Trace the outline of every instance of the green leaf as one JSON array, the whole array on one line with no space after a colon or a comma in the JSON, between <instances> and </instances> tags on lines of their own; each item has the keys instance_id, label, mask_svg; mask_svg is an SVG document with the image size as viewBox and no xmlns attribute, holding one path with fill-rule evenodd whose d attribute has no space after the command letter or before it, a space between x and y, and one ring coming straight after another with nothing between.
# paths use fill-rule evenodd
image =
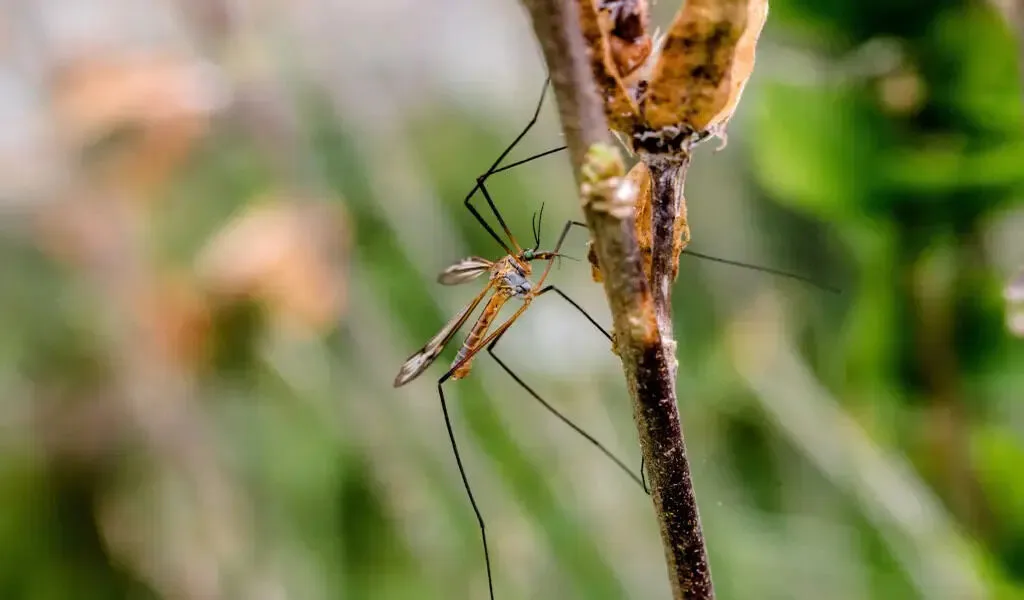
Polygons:
<instances>
[{"instance_id":1,"label":"green leaf","mask_svg":"<svg viewBox=\"0 0 1024 600\"><path fill-rule=\"evenodd\" d=\"M863 210L863 205L873 192L873 181L864 175L878 171L880 116L855 90L846 88L818 89L776 84L763 89L757 113L754 157L756 176L763 187L780 202L797 209L833 221L856 215Z\"/></svg>"}]
</instances>

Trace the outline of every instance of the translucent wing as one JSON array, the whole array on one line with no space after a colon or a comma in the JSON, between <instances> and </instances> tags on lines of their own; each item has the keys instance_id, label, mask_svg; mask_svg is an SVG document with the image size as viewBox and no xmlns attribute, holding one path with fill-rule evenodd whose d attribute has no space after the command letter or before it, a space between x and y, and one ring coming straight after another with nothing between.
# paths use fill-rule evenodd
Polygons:
<instances>
[{"instance_id":1,"label":"translucent wing","mask_svg":"<svg viewBox=\"0 0 1024 600\"><path fill-rule=\"evenodd\" d=\"M394 387L399 387L411 381L417 377L431 365L454 335L463 325L471 313L477 306L485 295L492 289L494 283L489 283L472 301L449 321L437 334L426 343L424 347L411 356L402 366L394 381Z\"/></svg>"},{"instance_id":2,"label":"translucent wing","mask_svg":"<svg viewBox=\"0 0 1024 600\"><path fill-rule=\"evenodd\" d=\"M438 282L444 285L455 285L467 282L476 278L482 274L489 271L493 263L483 258L477 257L468 257L446 268L438 277Z\"/></svg>"}]
</instances>

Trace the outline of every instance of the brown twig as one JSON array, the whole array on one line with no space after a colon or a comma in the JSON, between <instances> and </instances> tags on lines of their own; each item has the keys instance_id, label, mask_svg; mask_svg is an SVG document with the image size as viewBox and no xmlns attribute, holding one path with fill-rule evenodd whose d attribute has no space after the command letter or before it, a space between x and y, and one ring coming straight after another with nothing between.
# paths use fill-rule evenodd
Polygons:
<instances>
[{"instance_id":1,"label":"brown twig","mask_svg":"<svg viewBox=\"0 0 1024 600\"><path fill-rule=\"evenodd\" d=\"M622 186L624 169L619 151L611 145L602 103L590 71L588 51L581 33L575 0L522 0L529 12L553 82L566 143L583 196L583 209L603 275L604 287L614 320L616 343L634 405L635 418L649 476L652 499L659 520L673 594L676 599L706 599L714 596L697 506L681 430L675 394L675 345L670 328L666 331L659 327L658 311L663 310L669 324L671 313L665 293L657 306L642 265L633 225L633 198L629 197L629 186ZM670 276L667 272L652 271L652 278Z\"/></svg>"},{"instance_id":2,"label":"brown twig","mask_svg":"<svg viewBox=\"0 0 1024 600\"><path fill-rule=\"evenodd\" d=\"M651 285L658 317L659 328L663 336L672 338L671 305L671 293L677 272L680 248L676 241L678 217L681 211L685 211L683 192L683 184L690 161L688 152L679 155L656 157L649 157L646 163L651 172L652 188L652 212L651 216L652 246Z\"/></svg>"}]
</instances>

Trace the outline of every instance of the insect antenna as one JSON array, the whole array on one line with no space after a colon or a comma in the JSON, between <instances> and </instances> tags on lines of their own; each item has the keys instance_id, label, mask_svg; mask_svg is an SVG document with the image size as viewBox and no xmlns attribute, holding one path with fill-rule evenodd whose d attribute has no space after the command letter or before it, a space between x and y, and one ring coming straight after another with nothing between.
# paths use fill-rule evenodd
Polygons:
<instances>
[{"instance_id":1,"label":"insect antenna","mask_svg":"<svg viewBox=\"0 0 1024 600\"><path fill-rule=\"evenodd\" d=\"M535 212L533 216L533 232L535 244L533 250L536 251L540 248L540 235L542 224L545 204L542 203L538 212Z\"/></svg>"},{"instance_id":2,"label":"insect antenna","mask_svg":"<svg viewBox=\"0 0 1024 600\"><path fill-rule=\"evenodd\" d=\"M530 225L534 230L534 251L541 247L541 233L537 227L537 213L534 213L534 217L530 218ZM542 207L545 205L541 205Z\"/></svg>"},{"instance_id":3,"label":"insect antenna","mask_svg":"<svg viewBox=\"0 0 1024 600\"><path fill-rule=\"evenodd\" d=\"M539 249L540 243L540 233L542 229L544 210L545 204L542 202L539 212L537 223L537 233L535 241L536 245L535 249Z\"/></svg>"}]
</instances>

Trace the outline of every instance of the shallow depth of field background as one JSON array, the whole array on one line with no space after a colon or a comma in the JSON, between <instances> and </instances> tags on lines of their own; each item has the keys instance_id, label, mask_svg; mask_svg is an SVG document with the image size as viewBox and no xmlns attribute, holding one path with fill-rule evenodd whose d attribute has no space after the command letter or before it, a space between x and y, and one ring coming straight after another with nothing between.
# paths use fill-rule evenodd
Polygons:
<instances>
[{"instance_id":1,"label":"shallow depth of field background","mask_svg":"<svg viewBox=\"0 0 1024 600\"><path fill-rule=\"evenodd\" d=\"M14 599L485 599L486 581L478 532L448 445L434 386L454 348L418 381L396 391L391 384L399 365L480 288L437 286L436 273L459 257L501 252L460 204L475 179L527 120L545 76L524 12L514 0L304 0L5 0L0 15L0 597ZM694 251L799 272L843 291L838 296L770 275L684 257L675 291L679 402L719 599L1024 598L1024 338L1003 290L1024 263L1024 118L1013 16L982 0L776 0L759 51L758 66L722 151L702 145L686 186ZM624 474L535 403L485 355L468 379L447 386L469 475L488 525L498 598L652 599L669 597L657 529L648 498ZM640 457L619 363L603 336L553 294L537 301L498 347L505 360L546 397L636 468ZM567 159L556 155L495 177L490 190L520 240L530 240L530 215L545 202L544 247L579 210ZM604 324L611 319L585 262L564 261L551 278ZM560 131L551 105L513 158L558 146ZM584 258L586 233L573 231L564 252ZM654 20L664 28L678 3L661 0Z\"/></svg>"}]
</instances>

